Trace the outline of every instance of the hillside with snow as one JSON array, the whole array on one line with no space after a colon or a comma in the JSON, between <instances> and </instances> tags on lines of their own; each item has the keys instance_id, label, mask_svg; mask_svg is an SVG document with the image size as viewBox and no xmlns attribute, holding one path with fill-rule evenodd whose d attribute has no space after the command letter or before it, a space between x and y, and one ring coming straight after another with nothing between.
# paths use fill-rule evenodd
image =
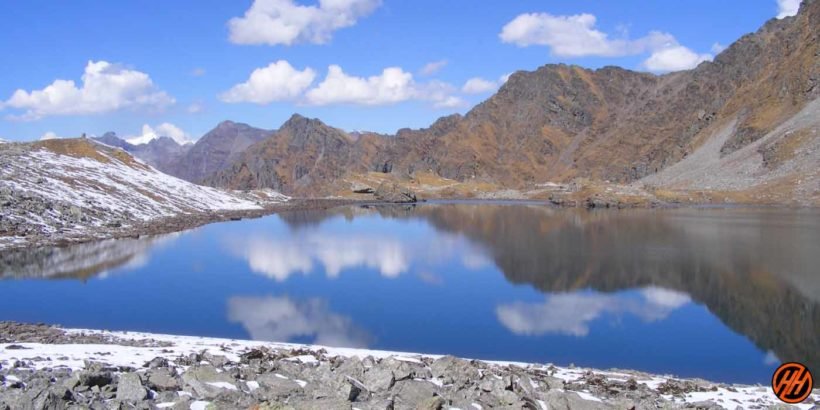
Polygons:
<instances>
[{"instance_id":1,"label":"hillside with snow","mask_svg":"<svg viewBox=\"0 0 820 410\"><path fill-rule=\"evenodd\" d=\"M66 139L33 142L26 144L12 143L0 145L0 249L16 245L34 243L44 237L81 237L112 230L123 230L135 225L170 217L214 213L225 211L261 210L265 204L287 201L287 197L272 192L256 196L236 194L193 184L162 173L120 149L86 139Z\"/></svg>"}]
</instances>

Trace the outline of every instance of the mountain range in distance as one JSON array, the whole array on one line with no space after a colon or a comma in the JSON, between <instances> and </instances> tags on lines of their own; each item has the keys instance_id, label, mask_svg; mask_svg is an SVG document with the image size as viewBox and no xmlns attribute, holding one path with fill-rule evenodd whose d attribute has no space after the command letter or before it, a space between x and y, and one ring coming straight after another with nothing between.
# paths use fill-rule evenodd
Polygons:
<instances>
[{"instance_id":1,"label":"mountain range in distance","mask_svg":"<svg viewBox=\"0 0 820 410\"><path fill-rule=\"evenodd\" d=\"M514 73L497 93L465 114L442 117L426 129L401 129L394 135L344 131L296 113L277 130L265 130L225 120L193 144L181 145L169 138L158 138L141 145L131 145L108 132L97 140L122 148L168 174L199 184L242 190L266 188L297 196L351 196L356 187L371 187L386 181L398 183L429 197L515 197L549 199L566 205L599 198L604 202L658 200L712 202L820 204L820 139L817 132L820 121L820 40L820 1L804 1L797 16L769 21L755 33L745 35L709 62L704 62L694 69L659 76L610 66L595 70L560 64Z\"/></svg>"}]
</instances>

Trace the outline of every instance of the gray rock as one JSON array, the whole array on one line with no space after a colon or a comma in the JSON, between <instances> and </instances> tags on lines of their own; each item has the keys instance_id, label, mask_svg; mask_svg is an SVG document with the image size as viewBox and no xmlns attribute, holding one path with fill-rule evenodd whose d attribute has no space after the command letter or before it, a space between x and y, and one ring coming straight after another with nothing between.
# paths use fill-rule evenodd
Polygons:
<instances>
[{"instance_id":1,"label":"gray rock","mask_svg":"<svg viewBox=\"0 0 820 410\"><path fill-rule=\"evenodd\" d=\"M147 385L150 389L160 392L171 391L177 391L180 386L176 377L172 374L170 370L164 369L156 369L146 373Z\"/></svg>"},{"instance_id":2,"label":"gray rock","mask_svg":"<svg viewBox=\"0 0 820 410\"><path fill-rule=\"evenodd\" d=\"M363 382L368 389L373 392L385 391L391 388L395 382L395 378L392 370L382 367L373 367L364 374Z\"/></svg>"},{"instance_id":3,"label":"gray rock","mask_svg":"<svg viewBox=\"0 0 820 410\"><path fill-rule=\"evenodd\" d=\"M228 383L236 387L237 382L229 375L223 372L219 372L212 366L206 365L204 366L194 366L188 369L182 376L182 380L187 387L198 397L204 399L212 399L216 397L226 389L218 385L222 383Z\"/></svg>"},{"instance_id":4,"label":"gray rock","mask_svg":"<svg viewBox=\"0 0 820 410\"><path fill-rule=\"evenodd\" d=\"M387 182L382 182L374 193L376 199L387 202L396 203L413 203L417 202L417 198L416 194L408 189L402 187L395 183Z\"/></svg>"},{"instance_id":5,"label":"gray rock","mask_svg":"<svg viewBox=\"0 0 820 410\"><path fill-rule=\"evenodd\" d=\"M416 404L424 402L438 394L438 388L433 384L426 381L406 380L397 382L391 392L394 392L397 398L395 404L404 406L411 405L415 406Z\"/></svg>"},{"instance_id":6,"label":"gray rock","mask_svg":"<svg viewBox=\"0 0 820 410\"><path fill-rule=\"evenodd\" d=\"M601 402L592 401L583 399L577 394L573 392L565 392L554 390L552 390L541 396L548 409L561 410L586 410L609 409L610 407Z\"/></svg>"},{"instance_id":7,"label":"gray rock","mask_svg":"<svg viewBox=\"0 0 820 410\"><path fill-rule=\"evenodd\" d=\"M252 392L255 396L269 400L276 400L281 398L285 398L302 393L302 387L293 380L281 377L273 373L267 373L258 376L256 381L260 384L260 388Z\"/></svg>"},{"instance_id":8,"label":"gray rock","mask_svg":"<svg viewBox=\"0 0 820 410\"><path fill-rule=\"evenodd\" d=\"M116 397L118 400L130 402L137 402L147 398L147 390L142 385L139 375L135 373L123 373L119 378Z\"/></svg>"},{"instance_id":9,"label":"gray rock","mask_svg":"<svg viewBox=\"0 0 820 410\"><path fill-rule=\"evenodd\" d=\"M335 398L324 398L326 399L304 400L294 400L289 403L299 410L349 410L352 408L352 404L346 400Z\"/></svg>"}]
</instances>

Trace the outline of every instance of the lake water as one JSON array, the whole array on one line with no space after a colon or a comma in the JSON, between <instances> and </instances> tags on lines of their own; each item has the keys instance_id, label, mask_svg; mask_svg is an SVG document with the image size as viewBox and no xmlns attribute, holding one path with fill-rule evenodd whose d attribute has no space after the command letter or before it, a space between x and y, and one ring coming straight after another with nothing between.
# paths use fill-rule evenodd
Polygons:
<instances>
[{"instance_id":1,"label":"lake water","mask_svg":"<svg viewBox=\"0 0 820 410\"><path fill-rule=\"evenodd\" d=\"M608 211L567 210L527 204L443 203L412 206L344 207L328 211L290 212L253 220L208 225L195 230L153 238L113 240L71 247L0 253L0 320L55 323L64 326L307 343L453 355L475 358L578 365L602 368L627 368L728 382L767 383L779 362L793 359L820 371L820 213L813 211L746 209L695 209Z\"/></svg>"}]
</instances>

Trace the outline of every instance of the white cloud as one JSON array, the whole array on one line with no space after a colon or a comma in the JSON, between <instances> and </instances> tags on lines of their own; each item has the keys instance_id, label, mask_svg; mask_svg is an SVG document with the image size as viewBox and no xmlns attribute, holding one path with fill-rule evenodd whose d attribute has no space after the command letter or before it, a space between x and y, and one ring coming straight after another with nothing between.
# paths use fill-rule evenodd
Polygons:
<instances>
[{"instance_id":1,"label":"white cloud","mask_svg":"<svg viewBox=\"0 0 820 410\"><path fill-rule=\"evenodd\" d=\"M187 112L193 114L199 113L203 111L204 109L204 105L200 102L192 102L186 109Z\"/></svg>"},{"instance_id":2,"label":"white cloud","mask_svg":"<svg viewBox=\"0 0 820 410\"><path fill-rule=\"evenodd\" d=\"M419 74L424 76L428 76L436 73L442 69L448 64L448 60L441 60L428 63L420 70Z\"/></svg>"},{"instance_id":3,"label":"white cloud","mask_svg":"<svg viewBox=\"0 0 820 410\"><path fill-rule=\"evenodd\" d=\"M671 34L654 31L642 38L631 40L625 38L619 39L610 39L607 34L595 29L596 17L590 14L583 14L568 16L555 16L545 13L531 13L520 15L505 25L499 35L502 41L524 47L534 45L549 46L553 55L567 57L598 56L605 56L612 57L639 54L676 41Z\"/></svg>"},{"instance_id":4,"label":"white cloud","mask_svg":"<svg viewBox=\"0 0 820 410\"><path fill-rule=\"evenodd\" d=\"M462 92L468 94L480 94L494 91L497 89L507 81L512 73L508 73L499 77L499 79L495 81L489 80L479 77L474 77L467 80L461 89Z\"/></svg>"},{"instance_id":5,"label":"white cloud","mask_svg":"<svg viewBox=\"0 0 820 410\"><path fill-rule=\"evenodd\" d=\"M253 340L288 342L310 338L309 343L337 347L366 347L371 337L364 331L357 327L349 318L330 311L326 301L316 298L300 301L294 301L287 297L233 297L228 300L228 317L231 322L241 323Z\"/></svg>"},{"instance_id":6,"label":"white cloud","mask_svg":"<svg viewBox=\"0 0 820 410\"><path fill-rule=\"evenodd\" d=\"M162 137L169 137L181 145L187 144L192 142L191 136L175 125L166 122L153 127L147 124L142 125L142 135L128 137L126 141L135 145L146 144L155 139Z\"/></svg>"},{"instance_id":7,"label":"white cloud","mask_svg":"<svg viewBox=\"0 0 820 410\"><path fill-rule=\"evenodd\" d=\"M726 49L726 46L718 42L715 42L711 47L711 52L715 54L719 54L721 52Z\"/></svg>"},{"instance_id":8,"label":"white cloud","mask_svg":"<svg viewBox=\"0 0 820 410\"><path fill-rule=\"evenodd\" d=\"M176 101L165 92L158 89L147 74L139 71L127 69L121 66L104 61L89 61L82 76L82 86L78 87L73 80L56 80L50 85L40 90L27 91L20 89L16 90L10 98L4 102L2 106L24 110L23 114L9 117L14 119L33 120L55 115L97 114L129 108L147 108L158 109L172 104Z\"/></svg>"},{"instance_id":9,"label":"white cloud","mask_svg":"<svg viewBox=\"0 0 820 410\"><path fill-rule=\"evenodd\" d=\"M48 140L56 139L60 139L62 137L60 137L55 133L51 131L47 131L49 132L44 133L40 138L41 141Z\"/></svg>"},{"instance_id":10,"label":"white cloud","mask_svg":"<svg viewBox=\"0 0 820 410\"><path fill-rule=\"evenodd\" d=\"M385 68L380 75L371 76L366 78L347 75L339 65L331 65L325 78L322 82L305 94L305 103L312 105L352 104L372 106L393 104L410 100L420 100L433 102L434 106L444 108L463 103L456 97L452 96L453 87L446 83L435 81L420 84L415 82L412 74L399 67L393 67Z\"/></svg>"},{"instance_id":11,"label":"white cloud","mask_svg":"<svg viewBox=\"0 0 820 410\"><path fill-rule=\"evenodd\" d=\"M477 76L472 78L468 79L462 87L462 92L469 94L479 94L488 92L493 91L497 88L497 83L492 81L486 80Z\"/></svg>"},{"instance_id":12,"label":"white cloud","mask_svg":"<svg viewBox=\"0 0 820 410\"><path fill-rule=\"evenodd\" d=\"M638 299L618 294L612 295L596 293L561 293L548 296L544 303L537 304L516 302L511 304L501 305L496 308L496 316L501 323L513 333L521 335L540 335L549 333L569 335L582 337L588 335L590 323L606 314L617 315L632 314L647 322L657 321L665 318L673 311L690 302L688 295L670 290L650 287L642 290Z\"/></svg>"},{"instance_id":13,"label":"white cloud","mask_svg":"<svg viewBox=\"0 0 820 410\"><path fill-rule=\"evenodd\" d=\"M459 97L453 96L449 96L441 100L434 102L433 107L436 108L448 109L451 108L458 108L463 107L467 105L466 101Z\"/></svg>"},{"instance_id":14,"label":"white cloud","mask_svg":"<svg viewBox=\"0 0 820 410\"><path fill-rule=\"evenodd\" d=\"M787 17L796 15L798 13L801 0L777 0L778 9L778 13L777 18L780 19Z\"/></svg>"},{"instance_id":15,"label":"white cloud","mask_svg":"<svg viewBox=\"0 0 820 410\"><path fill-rule=\"evenodd\" d=\"M355 25L357 20L370 14L381 5L381 0L319 0L318 5L305 6L297 4L292 0L255 0L251 7L246 11L243 17L232 18L228 23L230 41L237 44L291 45L299 43L323 44L328 42L336 30Z\"/></svg>"},{"instance_id":16,"label":"white cloud","mask_svg":"<svg viewBox=\"0 0 820 410\"><path fill-rule=\"evenodd\" d=\"M691 69L703 62L713 60L712 54L699 54L683 46L678 45L672 47L664 48L654 52L643 62L643 66L650 71L657 72L667 72Z\"/></svg>"},{"instance_id":17,"label":"white cloud","mask_svg":"<svg viewBox=\"0 0 820 410\"><path fill-rule=\"evenodd\" d=\"M284 60L280 60L265 67L254 70L247 81L236 85L221 95L220 99L225 102L232 103L249 102L259 104L268 104L275 101L293 100L299 97L312 83L316 75L315 71L308 67L301 71L297 70Z\"/></svg>"},{"instance_id":18,"label":"white cloud","mask_svg":"<svg viewBox=\"0 0 820 410\"><path fill-rule=\"evenodd\" d=\"M703 61L709 61L714 57L710 54L699 54L679 44L673 35L658 31L651 31L646 36L635 39L626 38L626 31L622 29L623 38L612 38L607 34L595 28L597 18L591 14L582 14L567 16L555 16L545 13L531 13L520 15L505 25L499 35L502 41L524 47L535 45L549 47L553 55L564 57L582 57L586 56L615 57L652 53L642 66L651 71L660 72L676 71L693 68Z\"/></svg>"},{"instance_id":19,"label":"white cloud","mask_svg":"<svg viewBox=\"0 0 820 410\"><path fill-rule=\"evenodd\" d=\"M408 100L414 97L415 93L412 74L408 73L397 67L390 67L383 70L382 74L366 78L351 76L343 72L342 68L337 65L331 65L325 78L318 86L307 92L306 99L309 104L316 105L323 105L347 103L366 105L379 105L390 104Z\"/></svg>"}]
</instances>

